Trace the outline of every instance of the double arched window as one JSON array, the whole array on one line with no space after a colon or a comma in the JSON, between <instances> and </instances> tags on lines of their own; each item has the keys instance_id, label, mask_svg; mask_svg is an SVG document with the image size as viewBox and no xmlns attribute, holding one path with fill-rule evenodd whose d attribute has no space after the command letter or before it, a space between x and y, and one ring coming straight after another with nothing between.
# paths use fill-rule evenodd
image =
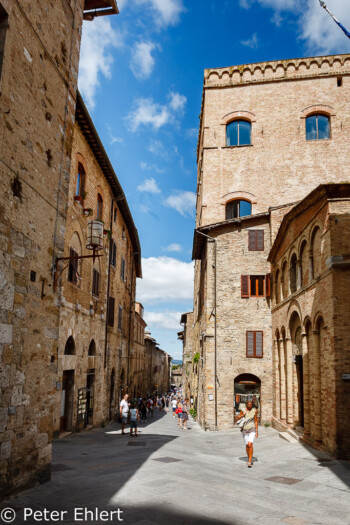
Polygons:
<instances>
[{"instance_id":1,"label":"double arched window","mask_svg":"<svg viewBox=\"0 0 350 525\"><path fill-rule=\"evenodd\" d=\"M311 115L306 118L306 140L322 140L330 138L330 120L328 115L323 114L315 114Z\"/></svg>"},{"instance_id":2,"label":"double arched window","mask_svg":"<svg viewBox=\"0 0 350 525\"><path fill-rule=\"evenodd\" d=\"M251 202L245 200L241 200L237 199L231 201L226 204L226 220L247 216L252 214L252 207Z\"/></svg>"},{"instance_id":3,"label":"double arched window","mask_svg":"<svg viewBox=\"0 0 350 525\"><path fill-rule=\"evenodd\" d=\"M226 125L226 146L236 146L251 145L251 123L246 120L235 120Z\"/></svg>"}]
</instances>

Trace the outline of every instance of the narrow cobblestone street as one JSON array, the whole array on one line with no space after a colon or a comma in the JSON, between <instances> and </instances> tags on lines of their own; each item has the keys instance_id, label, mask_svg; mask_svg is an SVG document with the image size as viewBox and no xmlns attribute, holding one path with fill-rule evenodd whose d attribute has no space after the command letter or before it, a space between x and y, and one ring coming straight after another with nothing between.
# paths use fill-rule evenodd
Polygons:
<instances>
[{"instance_id":1,"label":"narrow cobblestone street","mask_svg":"<svg viewBox=\"0 0 350 525\"><path fill-rule=\"evenodd\" d=\"M11 507L18 513L14 524L31 523L118 523L118 515L101 515L96 520L95 511L112 511L121 508L123 523L130 525L208 524L277 524L284 523L292 525L349 523L350 507L350 462L339 462L298 443L289 443L281 439L276 431L270 428L262 428L254 449L255 463L251 470L246 467L243 442L239 430L213 433L205 432L191 421L187 432L180 430L171 414L160 413L148 423L139 425L138 439L120 435L120 425L116 423L108 427L68 436L53 443L52 481L22 493L3 503L2 507ZM58 521L47 515L35 520L31 517L24 518L24 508L63 512ZM74 508L85 508L94 510L94 515L80 512L74 517Z\"/></svg>"}]
</instances>

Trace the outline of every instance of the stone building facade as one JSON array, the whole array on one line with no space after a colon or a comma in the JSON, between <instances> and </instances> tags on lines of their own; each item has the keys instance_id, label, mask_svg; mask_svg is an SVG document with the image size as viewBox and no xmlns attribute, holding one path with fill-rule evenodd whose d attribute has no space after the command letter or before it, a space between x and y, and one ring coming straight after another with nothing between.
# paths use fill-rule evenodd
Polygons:
<instances>
[{"instance_id":1,"label":"stone building facade","mask_svg":"<svg viewBox=\"0 0 350 525\"><path fill-rule=\"evenodd\" d=\"M145 387L148 395L155 395L167 393L170 388L170 368L171 356L163 350L159 348L157 341L153 338L149 332L145 332L145 352L146 356L145 363L145 374L146 380Z\"/></svg>"},{"instance_id":2,"label":"stone building facade","mask_svg":"<svg viewBox=\"0 0 350 525\"><path fill-rule=\"evenodd\" d=\"M236 415L248 398L259 408L260 421L271 421L273 410L271 299L271 274L267 258L283 217L296 201L300 200L322 182L343 182L347 177L344 167L349 163L350 108L344 102L350 93L350 54L271 62L205 70L197 156L197 209L193 251L195 262L194 307L194 354L199 353L198 370L198 418L204 429L232 429Z\"/></svg>"},{"instance_id":3,"label":"stone building facade","mask_svg":"<svg viewBox=\"0 0 350 525\"><path fill-rule=\"evenodd\" d=\"M57 349L59 334L59 300L53 289L52 267L55 257L63 252L74 122L82 20L91 9L107 8L108 14L118 12L115 0L65 0L45 6L39 1L0 0L0 104L2 112L0 154L0 173L2 188L0 195L0 363L1 385L0 422L0 495L49 478L53 429L53 414L56 406L57 362Z\"/></svg>"},{"instance_id":4,"label":"stone building facade","mask_svg":"<svg viewBox=\"0 0 350 525\"><path fill-rule=\"evenodd\" d=\"M133 372L131 364L134 341L134 312L136 277L141 277L141 251L138 235L123 190L104 150L82 98L78 92L75 126L74 130L65 240L64 257L77 256L89 257L85 259L63 261L58 264L58 291L60 303L60 317L57 368L58 379L54 428L56 433L81 429L113 420L118 409L122 389L128 389L128 376L131 383ZM87 247L88 224L92 220L102 221L104 225L104 247L94 261Z\"/></svg>"},{"instance_id":5,"label":"stone building facade","mask_svg":"<svg viewBox=\"0 0 350 525\"><path fill-rule=\"evenodd\" d=\"M183 331L178 333L178 338L182 340L183 346L183 356L182 363L183 361L182 372L183 376L182 380L183 388L183 393L184 397L190 399L194 397L194 391L191 390L195 388L193 384L193 379L191 382L191 376L193 372L194 361L193 346L193 312L188 312L181 315L180 323L183 327Z\"/></svg>"},{"instance_id":6,"label":"stone building facade","mask_svg":"<svg viewBox=\"0 0 350 525\"><path fill-rule=\"evenodd\" d=\"M131 382L129 390L133 397L137 397L146 395L147 391L145 387L146 382L146 378L145 333L145 329L147 325L143 318L144 313L144 309L141 303L137 302L135 304L134 333L134 344L130 360L130 372Z\"/></svg>"},{"instance_id":7,"label":"stone building facade","mask_svg":"<svg viewBox=\"0 0 350 525\"><path fill-rule=\"evenodd\" d=\"M269 256L274 284L272 298L272 329L274 340L273 363L274 397L273 417L274 426L284 429L290 427L299 428L304 441L323 448L334 455L346 459L350 458L349 414L350 408L350 329L349 316L350 304L350 184L321 185L296 205L284 218Z\"/></svg>"}]
</instances>

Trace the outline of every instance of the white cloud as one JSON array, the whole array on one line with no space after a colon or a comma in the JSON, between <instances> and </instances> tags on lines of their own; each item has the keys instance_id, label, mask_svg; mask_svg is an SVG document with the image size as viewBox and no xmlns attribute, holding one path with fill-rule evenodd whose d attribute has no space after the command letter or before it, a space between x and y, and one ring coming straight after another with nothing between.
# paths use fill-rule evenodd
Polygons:
<instances>
[{"instance_id":1,"label":"white cloud","mask_svg":"<svg viewBox=\"0 0 350 525\"><path fill-rule=\"evenodd\" d=\"M154 102L152 98L140 98L135 101L134 109L129 114L126 118L129 130L133 132L137 131L141 126L152 127L157 130L172 120L172 116L167 107Z\"/></svg>"},{"instance_id":2,"label":"white cloud","mask_svg":"<svg viewBox=\"0 0 350 525\"><path fill-rule=\"evenodd\" d=\"M170 101L169 106L175 111L183 111L187 101L187 99L185 96L175 92L171 92L169 93Z\"/></svg>"},{"instance_id":3,"label":"white cloud","mask_svg":"<svg viewBox=\"0 0 350 525\"><path fill-rule=\"evenodd\" d=\"M193 262L187 263L177 259L165 256L157 257L142 258L143 279L138 281L137 286L137 300L144 305L148 303L173 302L178 302L192 300L193 293L194 266Z\"/></svg>"},{"instance_id":4,"label":"white cloud","mask_svg":"<svg viewBox=\"0 0 350 525\"><path fill-rule=\"evenodd\" d=\"M158 140L152 139L149 144L147 149L153 154L160 157L164 159L168 159L169 154L162 141Z\"/></svg>"},{"instance_id":5,"label":"white cloud","mask_svg":"<svg viewBox=\"0 0 350 525\"><path fill-rule=\"evenodd\" d=\"M241 40L241 44L252 49L257 49L258 47L258 40L257 33L254 33L251 38L250 38L246 40Z\"/></svg>"},{"instance_id":6,"label":"white cloud","mask_svg":"<svg viewBox=\"0 0 350 525\"><path fill-rule=\"evenodd\" d=\"M82 38L78 81L80 90L86 101L89 108L93 109L95 105L95 97L100 81L101 75L107 78L111 78L111 68L113 61L111 50L112 47L123 47L124 43L122 34L113 29L110 20L107 16L106 18L98 18L91 22L84 22Z\"/></svg>"},{"instance_id":7,"label":"white cloud","mask_svg":"<svg viewBox=\"0 0 350 525\"><path fill-rule=\"evenodd\" d=\"M152 55L152 51L160 48L158 45L152 42L148 41L149 42L139 42L135 44L132 53L132 61L130 67L135 77L139 79L145 79L149 77L154 69L155 61Z\"/></svg>"},{"instance_id":8,"label":"white cloud","mask_svg":"<svg viewBox=\"0 0 350 525\"><path fill-rule=\"evenodd\" d=\"M155 16L155 20L158 27L166 26L171 25L176 25L179 21L181 13L185 11L183 3L183 0L137 0L138 4L143 5L147 8L151 8Z\"/></svg>"},{"instance_id":9,"label":"white cloud","mask_svg":"<svg viewBox=\"0 0 350 525\"><path fill-rule=\"evenodd\" d=\"M165 205L172 208L176 210L185 217L188 216L193 217L195 212L196 198L196 194L192 192L188 191L177 191L168 197L165 201Z\"/></svg>"},{"instance_id":10,"label":"white cloud","mask_svg":"<svg viewBox=\"0 0 350 525\"><path fill-rule=\"evenodd\" d=\"M171 252L181 252L182 250L182 246L180 244L174 243L170 243L165 249L164 247L164 251Z\"/></svg>"},{"instance_id":11,"label":"white cloud","mask_svg":"<svg viewBox=\"0 0 350 525\"><path fill-rule=\"evenodd\" d=\"M155 172L159 174L161 174L165 173L165 170L161 168L154 164L150 164L144 161L141 161L140 163L140 167L142 170Z\"/></svg>"},{"instance_id":12,"label":"white cloud","mask_svg":"<svg viewBox=\"0 0 350 525\"><path fill-rule=\"evenodd\" d=\"M320 5L318 0L240 0L240 6L249 9L254 3L258 3L263 7L274 9L273 22L277 25L281 25L281 12L289 12L296 16L298 21L298 33L300 38L305 41L309 53L316 54L329 54L334 53L349 52L349 41L342 31ZM350 27L350 12L348 0L327 0L327 6L345 27Z\"/></svg>"},{"instance_id":13,"label":"white cloud","mask_svg":"<svg viewBox=\"0 0 350 525\"><path fill-rule=\"evenodd\" d=\"M179 331L183 329L180 324L181 313L176 311L167 310L163 312L150 312L145 309L144 317L149 329L161 328L162 329Z\"/></svg>"},{"instance_id":14,"label":"white cloud","mask_svg":"<svg viewBox=\"0 0 350 525\"><path fill-rule=\"evenodd\" d=\"M149 178L151 179L146 179L143 184L139 185L136 189L141 192L145 192L154 194L158 194L162 192L161 191L157 184L157 183L154 178Z\"/></svg>"},{"instance_id":15,"label":"white cloud","mask_svg":"<svg viewBox=\"0 0 350 525\"><path fill-rule=\"evenodd\" d=\"M116 143L123 143L123 138L119 137L114 135L113 132L112 128L108 125L107 124L107 128L110 139L110 145L112 145Z\"/></svg>"}]
</instances>

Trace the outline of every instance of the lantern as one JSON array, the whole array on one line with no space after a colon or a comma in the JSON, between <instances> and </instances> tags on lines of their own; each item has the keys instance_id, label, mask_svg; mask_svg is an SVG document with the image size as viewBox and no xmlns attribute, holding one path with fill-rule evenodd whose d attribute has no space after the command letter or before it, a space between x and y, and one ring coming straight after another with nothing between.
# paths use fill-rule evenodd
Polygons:
<instances>
[{"instance_id":1,"label":"lantern","mask_svg":"<svg viewBox=\"0 0 350 525\"><path fill-rule=\"evenodd\" d=\"M94 220L88 223L87 243L86 248L93 251L94 253L97 251L102 250L103 246L103 239L104 225L102 221Z\"/></svg>"}]
</instances>

